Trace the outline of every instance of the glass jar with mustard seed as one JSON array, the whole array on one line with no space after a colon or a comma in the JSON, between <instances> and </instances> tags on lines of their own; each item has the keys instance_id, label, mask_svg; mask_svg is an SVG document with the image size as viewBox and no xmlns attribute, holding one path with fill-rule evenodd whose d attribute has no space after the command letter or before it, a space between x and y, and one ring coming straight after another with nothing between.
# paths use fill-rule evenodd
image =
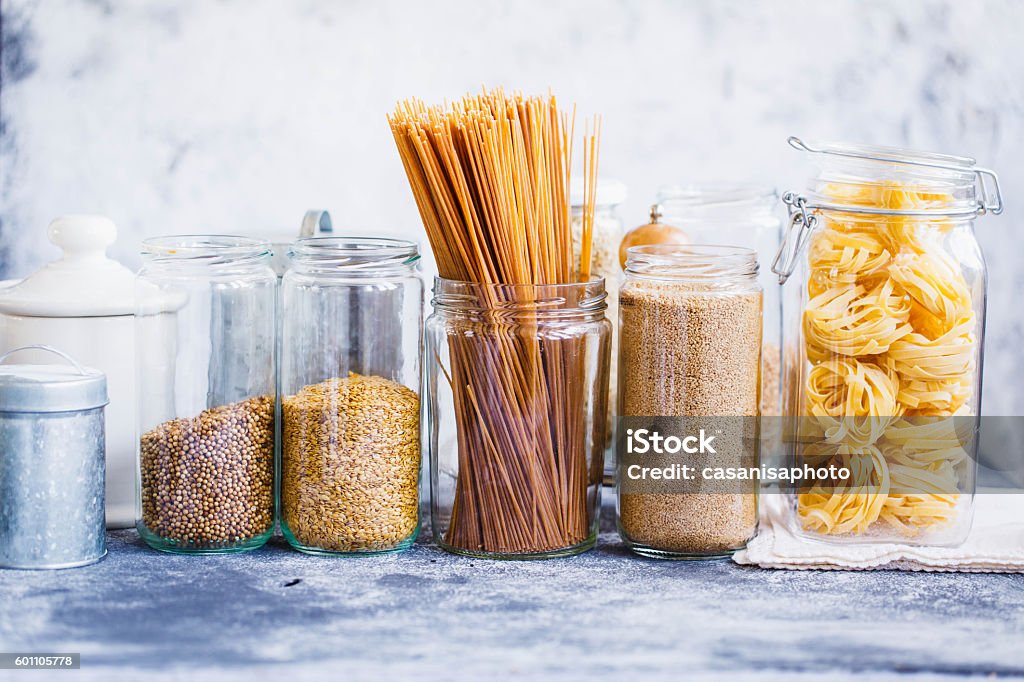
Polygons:
<instances>
[{"instance_id":1,"label":"glass jar with mustard seed","mask_svg":"<svg viewBox=\"0 0 1024 682\"><path fill-rule=\"evenodd\" d=\"M220 236L157 237L143 242L143 266L137 278L136 351L139 445L137 529L145 542L158 550L182 553L225 553L262 547L274 530L276 275L271 267L269 243L244 237Z\"/></svg>"}]
</instances>

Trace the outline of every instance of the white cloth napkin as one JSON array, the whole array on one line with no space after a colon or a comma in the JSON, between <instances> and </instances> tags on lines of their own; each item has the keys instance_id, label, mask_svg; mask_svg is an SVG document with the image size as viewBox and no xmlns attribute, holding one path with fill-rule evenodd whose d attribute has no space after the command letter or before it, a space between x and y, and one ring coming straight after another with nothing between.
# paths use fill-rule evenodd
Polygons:
<instances>
[{"instance_id":1,"label":"white cloth napkin","mask_svg":"<svg viewBox=\"0 0 1024 682\"><path fill-rule=\"evenodd\" d=\"M739 564L756 565L767 568L847 570L891 569L950 572L1024 572L1024 494L978 492L976 496L973 526L965 543L957 547L922 547L894 544L832 544L805 540L792 534L784 520L785 498L781 495L771 494L762 496L762 513L760 531L745 550L736 553L733 558Z\"/></svg>"}]
</instances>

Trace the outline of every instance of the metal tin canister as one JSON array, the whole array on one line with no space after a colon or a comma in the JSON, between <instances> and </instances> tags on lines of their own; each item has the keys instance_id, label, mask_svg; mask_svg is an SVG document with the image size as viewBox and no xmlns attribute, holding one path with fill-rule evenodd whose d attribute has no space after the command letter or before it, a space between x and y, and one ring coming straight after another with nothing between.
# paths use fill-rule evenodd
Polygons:
<instances>
[{"instance_id":1,"label":"metal tin canister","mask_svg":"<svg viewBox=\"0 0 1024 682\"><path fill-rule=\"evenodd\" d=\"M39 569L69 568L93 563L105 556L104 489L105 461L104 413L108 401L106 376L101 372L81 366L68 356L48 346L30 347L59 354L68 361L70 365L0 365L0 568ZM19 348L0 356L0 364L13 353L26 348Z\"/></svg>"}]
</instances>

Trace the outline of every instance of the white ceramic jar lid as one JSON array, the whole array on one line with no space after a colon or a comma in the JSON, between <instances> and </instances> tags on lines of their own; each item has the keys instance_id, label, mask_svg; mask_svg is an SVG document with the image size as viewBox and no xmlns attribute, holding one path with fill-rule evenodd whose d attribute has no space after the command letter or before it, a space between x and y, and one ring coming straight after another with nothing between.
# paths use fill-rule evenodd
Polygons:
<instances>
[{"instance_id":1,"label":"white ceramic jar lid","mask_svg":"<svg viewBox=\"0 0 1024 682\"><path fill-rule=\"evenodd\" d=\"M134 272L106 255L107 248L117 239L116 225L107 218L96 215L66 215L51 221L47 231L48 239L63 250L63 257L48 264L16 285L0 289L0 313L38 317L96 317L133 315L135 311Z\"/></svg>"}]
</instances>

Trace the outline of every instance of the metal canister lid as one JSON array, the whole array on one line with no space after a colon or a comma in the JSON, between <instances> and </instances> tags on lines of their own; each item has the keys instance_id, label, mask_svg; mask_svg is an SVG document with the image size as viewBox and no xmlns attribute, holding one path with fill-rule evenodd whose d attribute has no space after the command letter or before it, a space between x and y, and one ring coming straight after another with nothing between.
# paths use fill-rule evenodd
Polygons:
<instances>
[{"instance_id":1,"label":"metal canister lid","mask_svg":"<svg viewBox=\"0 0 1024 682\"><path fill-rule=\"evenodd\" d=\"M0 364L13 353L31 348L56 353L68 361L69 365L0 365L0 412L29 413L53 413L85 410L105 406L108 402L106 377L101 371L81 366L67 355L53 348L39 345L15 349L0 356Z\"/></svg>"}]
</instances>

